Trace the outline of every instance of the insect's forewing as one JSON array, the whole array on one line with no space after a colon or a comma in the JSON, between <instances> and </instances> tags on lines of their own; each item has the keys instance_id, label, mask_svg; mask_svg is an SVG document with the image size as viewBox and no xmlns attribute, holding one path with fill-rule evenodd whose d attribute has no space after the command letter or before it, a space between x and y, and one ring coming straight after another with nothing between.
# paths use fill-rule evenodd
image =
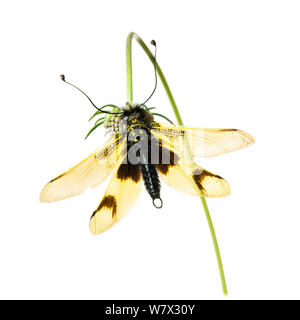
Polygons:
<instances>
[{"instance_id":1,"label":"insect's forewing","mask_svg":"<svg viewBox=\"0 0 300 320\"><path fill-rule=\"evenodd\" d=\"M40 195L40 202L51 202L64 199L81 194L89 187L93 188L103 182L111 172L113 168L118 161L125 146L125 139L121 140L118 137L114 136L109 139L105 146L100 148L81 162L53 179L44 187Z\"/></svg>"},{"instance_id":2,"label":"insect's forewing","mask_svg":"<svg viewBox=\"0 0 300 320\"><path fill-rule=\"evenodd\" d=\"M241 130L235 129L218 129L196 128L192 128L168 125L169 124L154 123L151 132L158 140L161 140L162 145L168 147L173 147L186 156L189 152L192 157L212 157L217 156L244 148L254 143L254 138L249 134Z\"/></svg>"},{"instance_id":3,"label":"insect's forewing","mask_svg":"<svg viewBox=\"0 0 300 320\"><path fill-rule=\"evenodd\" d=\"M173 148L170 149L160 146L160 157L159 162L156 166L163 180L171 187L181 192L193 195L205 197L220 197L230 195L230 188L226 180L221 177L210 172L202 168L189 159L185 158Z\"/></svg>"},{"instance_id":4,"label":"insect's forewing","mask_svg":"<svg viewBox=\"0 0 300 320\"><path fill-rule=\"evenodd\" d=\"M111 227L123 217L132 207L136 201L140 193L142 185L142 179L139 165L133 165L129 163L123 163L118 166L113 175L103 198L98 207L94 212L90 220L90 231L94 234L102 233Z\"/></svg>"}]
</instances>

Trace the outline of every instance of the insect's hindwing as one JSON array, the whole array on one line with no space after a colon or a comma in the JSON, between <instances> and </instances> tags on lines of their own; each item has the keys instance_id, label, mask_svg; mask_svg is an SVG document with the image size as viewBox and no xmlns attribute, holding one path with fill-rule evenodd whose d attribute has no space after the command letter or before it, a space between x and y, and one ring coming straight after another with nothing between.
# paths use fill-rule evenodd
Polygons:
<instances>
[{"instance_id":1,"label":"insect's hindwing","mask_svg":"<svg viewBox=\"0 0 300 320\"><path fill-rule=\"evenodd\" d=\"M244 148L254 143L254 138L249 134L241 130L235 129L218 129L196 128L190 128L158 123L154 123L151 132L158 140L161 140L163 146L169 147L173 147L182 154L186 154L189 148L192 157L212 157L217 156Z\"/></svg>"},{"instance_id":2,"label":"insect's hindwing","mask_svg":"<svg viewBox=\"0 0 300 320\"><path fill-rule=\"evenodd\" d=\"M160 147L161 153L160 163L156 165L157 168L163 180L171 187L181 192L193 195L205 197L220 197L230 195L230 188L226 180L221 177L210 172L200 167L192 161L183 157L174 150L172 150Z\"/></svg>"},{"instance_id":3,"label":"insect's hindwing","mask_svg":"<svg viewBox=\"0 0 300 320\"><path fill-rule=\"evenodd\" d=\"M116 137L112 137L105 146L99 149L81 162L58 176L49 182L43 189L40 195L40 202L50 202L64 199L81 194L89 187L93 188L103 182L111 172L125 147L125 139L121 141Z\"/></svg>"},{"instance_id":4,"label":"insect's hindwing","mask_svg":"<svg viewBox=\"0 0 300 320\"><path fill-rule=\"evenodd\" d=\"M110 181L104 196L98 207L94 212L90 220L90 229L93 234L98 234L103 232L110 228L124 216L132 207L136 201L140 193L142 184L142 179L139 165L133 165L129 163L122 163L116 169Z\"/></svg>"}]
</instances>

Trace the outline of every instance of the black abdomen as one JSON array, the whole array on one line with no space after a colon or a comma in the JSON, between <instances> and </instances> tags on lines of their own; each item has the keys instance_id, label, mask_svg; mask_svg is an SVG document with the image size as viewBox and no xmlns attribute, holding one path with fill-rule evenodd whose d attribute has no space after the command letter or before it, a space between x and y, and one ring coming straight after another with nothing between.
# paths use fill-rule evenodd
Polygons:
<instances>
[{"instance_id":1,"label":"black abdomen","mask_svg":"<svg viewBox=\"0 0 300 320\"><path fill-rule=\"evenodd\" d=\"M152 156L151 153L151 135L146 129L136 128L128 137L128 153L131 155L127 158L134 160L133 161L140 166L140 168L146 189L153 201L153 205L157 208L162 208L162 201L160 197L160 182L157 170L155 164L151 163Z\"/></svg>"},{"instance_id":2,"label":"black abdomen","mask_svg":"<svg viewBox=\"0 0 300 320\"><path fill-rule=\"evenodd\" d=\"M151 163L142 164L141 162L140 166L142 174L142 175L146 189L151 197L153 201L154 206L158 208L162 208L162 201L160 198L160 182L157 170L154 164L149 164Z\"/></svg>"}]
</instances>

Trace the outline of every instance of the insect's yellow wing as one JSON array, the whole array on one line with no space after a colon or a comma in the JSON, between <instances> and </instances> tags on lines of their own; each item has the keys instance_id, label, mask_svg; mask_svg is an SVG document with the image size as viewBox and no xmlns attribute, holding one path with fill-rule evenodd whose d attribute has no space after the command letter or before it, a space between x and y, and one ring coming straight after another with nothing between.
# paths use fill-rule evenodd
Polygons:
<instances>
[{"instance_id":1,"label":"insect's yellow wing","mask_svg":"<svg viewBox=\"0 0 300 320\"><path fill-rule=\"evenodd\" d=\"M113 135L105 145L97 150L92 154L78 164L51 180L43 189L40 195L40 202L51 202L64 199L81 194L89 187L95 187L104 181L111 172L116 163L120 157L120 155L123 151L125 146L125 139L121 140L117 137Z\"/></svg>"},{"instance_id":2,"label":"insect's yellow wing","mask_svg":"<svg viewBox=\"0 0 300 320\"><path fill-rule=\"evenodd\" d=\"M96 234L102 233L111 227L123 217L132 207L136 201L140 193L142 184L142 179L139 165L124 164L124 163L118 166L113 175L110 181L104 196L98 207L94 212L90 220L90 229L91 233Z\"/></svg>"},{"instance_id":3,"label":"insect's yellow wing","mask_svg":"<svg viewBox=\"0 0 300 320\"><path fill-rule=\"evenodd\" d=\"M188 156L189 152L191 157L212 157L217 156L244 148L254 143L254 138L249 134L241 130L235 129L218 129L196 128L192 128L168 125L169 124L154 123L151 132L158 140L161 140L162 144L167 147L173 147L181 153Z\"/></svg>"},{"instance_id":4,"label":"insect's yellow wing","mask_svg":"<svg viewBox=\"0 0 300 320\"><path fill-rule=\"evenodd\" d=\"M229 185L225 179L202 168L190 160L177 153L174 149L172 150L160 147L160 151L161 157L159 162L156 166L164 182L165 182L171 187L181 192L193 195L205 197L220 197L230 195L230 189Z\"/></svg>"}]
</instances>

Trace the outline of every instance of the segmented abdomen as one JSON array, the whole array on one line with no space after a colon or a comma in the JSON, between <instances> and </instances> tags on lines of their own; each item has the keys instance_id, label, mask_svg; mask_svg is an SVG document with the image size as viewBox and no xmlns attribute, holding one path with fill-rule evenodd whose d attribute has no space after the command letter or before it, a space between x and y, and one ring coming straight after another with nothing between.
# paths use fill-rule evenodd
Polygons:
<instances>
[{"instance_id":1,"label":"segmented abdomen","mask_svg":"<svg viewBox=\"0 0 300 320\"><path fill-rule=\"evenodd\" d=\"M146 189L153 200L160 198L160 182L158 174L155 166L156 165L147 163L148 164L142 164L141 162L140 166L142 174L142 175Z\"/></svg>"}]
</instances>

